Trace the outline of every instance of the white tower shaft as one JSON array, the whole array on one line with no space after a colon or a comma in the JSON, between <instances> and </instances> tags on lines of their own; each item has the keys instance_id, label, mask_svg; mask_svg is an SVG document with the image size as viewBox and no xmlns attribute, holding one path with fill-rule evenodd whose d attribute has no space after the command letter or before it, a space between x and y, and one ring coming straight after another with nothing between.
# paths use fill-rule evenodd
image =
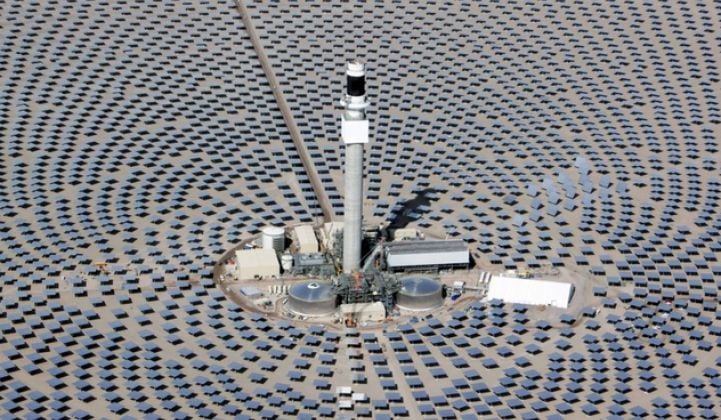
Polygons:
<instances>
[{"instance_id":1,"label":"white tower shaft","mask_svg":"<svg viewBox=\"0 0 721 420\"><path fill-rule=\"evenodd\" d=\"M346 149L344 211L343 256L343 272L348 273L359 271L360 267L362 238L363 179L364 144L368 143L369 133L369 124L365 114L365 109L368 105L365 99L365 78L364 65L356 61L348 63L346 72L347 78L347 91L341 102L345 107L341 122L341 133Z\"/></svg>"}]
</instances>

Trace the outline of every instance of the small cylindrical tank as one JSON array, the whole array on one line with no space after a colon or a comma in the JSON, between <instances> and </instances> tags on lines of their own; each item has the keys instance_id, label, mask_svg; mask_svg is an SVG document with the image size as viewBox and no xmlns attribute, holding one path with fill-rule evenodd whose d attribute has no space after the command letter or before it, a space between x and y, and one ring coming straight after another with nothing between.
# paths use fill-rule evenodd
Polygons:
<instances>
[{"instance_id":1,"label":"small cylindrical tank","mask_svg":"<svg viewBox=\"0 0 721 420\"><path fill-rule=\"evenodd\" d=\"M297 314L307 316L320 316L332 314L336 309L336 296L333 291L332 286L328 283L322 283L315 281L310 281L293 285L289 288L287 305L290 310Z\"/></svg>"},{"instance_id":2,"label":"small cylindrical tank","mask_svg":"<svg viewBox=\"0 0 721 420\"><path fill-rule=\"evenodd\" d=\"M285 232L283 228L274 226L267 226L262 229L262 249L273 249L277 252L283 252L285 245Z\"/></svg>"},{"instance_id":3,"label":"small cylindrical tank","mask_svg":"<svg viewBox=\"0 0 721 420\"><path fill-rule=\"evenodd\" d=\"M442 283L429 277L423 276L408 276L401 279L401 289L397 292L396 299L396 303L400 309L419 311L430 310L442 306L443 302L443 287Z\"/></svg>"},{"instance_id":4,"label":"small cylindrical tank","mask_svg":"<svg viewBox=\"0 0 721 420\"><path fill-rule=\"evenodd\" d=\"M293 256L289 253L284 253L281 257L281 266L284 272L288 272L292 269L293 265Z\"/></svg>"}]
</instances>

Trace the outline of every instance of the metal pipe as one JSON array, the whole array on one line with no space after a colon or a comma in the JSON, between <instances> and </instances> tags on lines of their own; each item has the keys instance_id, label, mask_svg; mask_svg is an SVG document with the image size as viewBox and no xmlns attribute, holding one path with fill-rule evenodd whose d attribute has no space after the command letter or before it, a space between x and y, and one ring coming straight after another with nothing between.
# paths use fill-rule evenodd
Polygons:
<instances>
[{"instance_id":1,"label":"metal pipe","mask_svg":"<svg viewBox=\"0 0 721 420\"><path fill-rule=\"evenodd\" d=\"M371 267L373 263L378 257L381 253L383 249L383 243L381 242L382 243L378 243L369 256L367 256L362 268L362 271L365 272Z\"/></svg>"}]
</instances>

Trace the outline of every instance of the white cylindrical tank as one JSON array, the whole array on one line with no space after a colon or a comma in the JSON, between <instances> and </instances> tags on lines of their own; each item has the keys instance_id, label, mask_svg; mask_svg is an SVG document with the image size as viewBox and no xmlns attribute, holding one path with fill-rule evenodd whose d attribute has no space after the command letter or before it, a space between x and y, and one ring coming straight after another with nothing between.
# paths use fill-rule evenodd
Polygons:
<instances>
[{"instance_id":1,"label":"white cylindrical tank","mask_svg":"<svg viewBox=\"0 0 721 420\"><path fill-rule=\"evenodd\" d=\"M292 286L289 290L288 306L290 310L298 315L307 316L325 316L333 313L336 308L336 296L330 283L322 283L314 281L299 283Z\"/></svg>"},{"instance_id":2,"label":"white cylindrical tank","mask_svg":"<svg viewBox=\"0 0 721 420\"><path fill-rule=\"evenodd\" d=\"M287 272L291 270L293 266L293 257L290 253L286 253L281 256L281 266L284 272Z\"/></svg>"},{"instance_id":3,"label":"white cylindrical tank","mask_svg":"<svg viewBox=\"0 0 721 420\"><path fill-rule=\"evenodd\" d=\"M439 281L420 275L412 275L401 279L401 288L398 292L396 298L396 303L398 307L405 310L420 311L432 310L443 305L443 284Z\"/></svg>"},{"instance_id":4,"label":"white cylindrical tank","mask_svg":"<svg viewBox=\"0 0 721 420\"><path fill-rule=\"evenodd\" d=\"M285 232L283 228L274 226L267 226L262 229L262 249L273 249L277 252L283 252L285 244Z\"/></svg>"}]
</instances>

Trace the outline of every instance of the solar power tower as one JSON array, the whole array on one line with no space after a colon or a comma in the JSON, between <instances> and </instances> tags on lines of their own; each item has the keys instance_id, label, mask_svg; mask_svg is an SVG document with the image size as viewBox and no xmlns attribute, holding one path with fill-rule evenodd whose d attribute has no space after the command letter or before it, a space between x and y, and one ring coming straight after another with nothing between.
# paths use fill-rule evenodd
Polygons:
<instances>
[{"instance_id":1,"label":"solar power tower","mask_svg":"<svg viewBox=\"0 0 721 420\"><path fill-rule=\"evenodd\" d=\"M346 72L347 80L347 89L341 100L341 104L345 107L341 121L341 135L346 148L344 214L343 253L343 272L348 273L357 272L360 268L362 232L363 178L363 164L364 146L369 140L369 122L366 117L365 110L368 106L365 94L365 65L357 61L352 61L347 64Z\"/></svg>"}]
</instances>

